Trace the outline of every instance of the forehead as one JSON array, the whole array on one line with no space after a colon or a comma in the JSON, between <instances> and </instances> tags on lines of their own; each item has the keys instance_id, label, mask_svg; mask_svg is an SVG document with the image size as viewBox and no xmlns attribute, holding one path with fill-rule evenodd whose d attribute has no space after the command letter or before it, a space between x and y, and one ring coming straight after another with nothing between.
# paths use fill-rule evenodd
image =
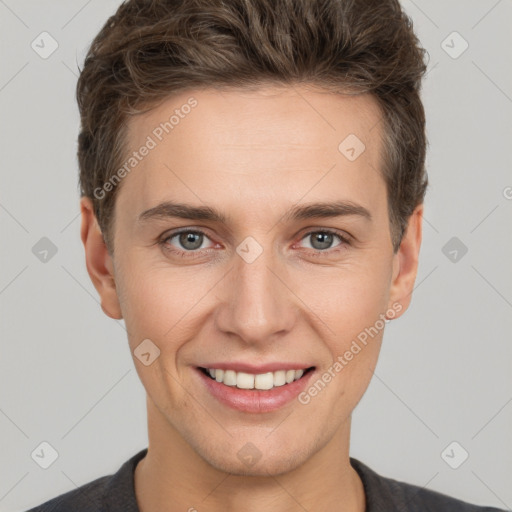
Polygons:
<instances>
[{"instance_id":1,"label":"forehead","mask_svg":"<svg viewBox=\"0 0 512 512\"><path fill-rule=\"evenodd\" d=\"M341 137L353 133L370 145L378 130L374 130L379 123L381 112L376 99L369 94L359 95L337 94L311 86L298 85L294 86L267 86L254 90L240 88L191 90L172 95L148 113L133 117L128 123L128 140L134 148L150 134L159 144L171 134L177 146L185 139L193 137L208 145L239 151L258 151L260 145L267 147L278 148L284 143L289 150L293 142L317 147L321 145L331 148Z\"/></svg>"},{"instance_id":2,"label":"forehead","mask_svg":"<svg viewBox=\"0 0 512 512\"><path fill-rule=\"evenodd\" d=\"M256 90L234 89L211 89L191 90L174 95L146 114L134 117L129 121L127 140L131 152L150 147L124 179L118 201L135 213L151 207L158 202L171 198L198 204L213 203L217 200L248 202L261 204L283 197L294 203L310 189L308 199L341 199L344 192L349 196L356 193L363 202L371 203L381 191L383 184L379 170L381 163L381 113L376 100L370 95L343 95L303 86L285 87L267 86Z\"/></svg>"}]
</instances>

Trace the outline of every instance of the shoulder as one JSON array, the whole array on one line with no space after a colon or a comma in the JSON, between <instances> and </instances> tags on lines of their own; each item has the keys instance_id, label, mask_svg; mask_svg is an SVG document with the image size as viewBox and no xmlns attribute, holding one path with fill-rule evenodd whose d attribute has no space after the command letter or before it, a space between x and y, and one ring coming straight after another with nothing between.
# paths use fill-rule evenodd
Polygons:
<instances>
[{"instance_id":1,"label":"shoulder","mask_svg":"<svg viewBox=\"0 0 512 512\"><path fill-rule=\"evenodd\" d=\"M104 508L102 502L106 486L111 477L109 476L104 476L58 496L29 510L28 512L63 512L74 511L78 512L87 511L103 512Z\"/></svg>"},{"instance_id":2,"label":"shoulder","mask_svg":"<svg viewBox=\"0 0 512 512\"><path fill-rule=\"evenodd\" d=\"M503 512L502 509L478 506L449 496L436 491L430 490L414 485L381 476L364 464L356 459L350 458L351 465L358 473L364 485L367 502L367 512L382 512L390 510L391 505L394 509L404 512Z\"/></svg>"},{"instance_id":3,"label":"shoulder","mask_svg":"<svg viewBox=\"0 0 512 512\"><path fill-rule=\"evenodd\" d=\"M138 512L135 496L133 475L136 464L147 454L147 447L137 453L124 463L116 473L98 478L79 487L51 499L27 511L28 512L113 512L117 511L128 512Z\"/></svg>"}]
</instances>

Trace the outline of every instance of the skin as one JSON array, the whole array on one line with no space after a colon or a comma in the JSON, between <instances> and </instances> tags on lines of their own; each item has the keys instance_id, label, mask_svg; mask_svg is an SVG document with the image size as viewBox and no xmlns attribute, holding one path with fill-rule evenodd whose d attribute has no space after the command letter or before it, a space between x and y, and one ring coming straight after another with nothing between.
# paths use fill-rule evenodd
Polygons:
<instances>
[{"instance_id":1,"label":"skin","mask_svg":"<svg viewBox=\"0 0 512 512\"><path fill-rule=\"evenodd\" d=\"M156 109L130 120L128 140L132 149L139 148L158 125L193 96L199 103L122 181L115 209L114 256L108 253L88 198L81 199L82 233L88 272L101 298L102 309L110 318L125 320L131 352L148 337L160 349L160 355L149 367L132 358L147 395L149 452L135 470L135 489L140 512L213 511L325 511L364 512L365 496L361 480L349 463L350 415L367 388L378 359L383 329L306 405L295 400L271 413L246 413L229 408L212 397L197 377L195 367L213 361L246 361L256 364L271 361L307 362L316 368L315 382L363 331L392 309L397 319L408 307L416 276L421 239L422 204L415 209L397 254L393 252L387 208L386 188L380 170L382 155L380 112L376 100L370 95L344 96L303 85L287 88L267 85L255 91L202 89L175 94ZM166 199L220 209L229 219L227 223L170 218L137 223L137 215ZM352 201L370 210L372 221L353 216L284 221L283 216L293 205L334 200ZM195 258L175 256L156 242L179 227L196 228L207 232ZM337 148L350 133L365 143L366 150L352 163ZM248 235L257 240L264 252L249 264L235 250ZM251 467L237 457L237 452L250 441L260 453L261 459ZM350 237L349 245L334 236L330 245L317 242L314 234L328 227ZM188 251L177 236L165 242L171 251Z\"/></svg>"}]
</instances>

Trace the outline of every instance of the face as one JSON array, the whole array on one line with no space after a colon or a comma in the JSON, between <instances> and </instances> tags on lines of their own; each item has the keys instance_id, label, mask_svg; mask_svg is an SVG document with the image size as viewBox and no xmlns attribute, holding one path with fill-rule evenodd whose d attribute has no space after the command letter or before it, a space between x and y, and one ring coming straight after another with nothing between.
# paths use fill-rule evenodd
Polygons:
<instances>
[{"instance_id":1,"label":"face","mask_svg":"<svg viewBox=\"0 0 512 512\"><path fill-rule=\"evenodd\" d=\"M385 184L382 177L381 114L372 96L345 96L303 87L290 88L264 87L256 91L202 89L174 96L152 111L130 120L128 141L138 161L122 180L115 207L114 258L88 247L88 268L102 299L103 311L113 318L124 318L135 366L152 405L153 418L169 436L179 437L209 466L236 474L277 474L296 468L343 437L348 442L350 415L367 387L378 358L385 322L405 312L414 280L421 232L418 222L409 231L400 251L394 255L391 240ZM175 112L172 128L164 124ZM90 228L83 220L82 235ZM101 275L99 260L107 270Z\"/></svg>"}]
</instances>

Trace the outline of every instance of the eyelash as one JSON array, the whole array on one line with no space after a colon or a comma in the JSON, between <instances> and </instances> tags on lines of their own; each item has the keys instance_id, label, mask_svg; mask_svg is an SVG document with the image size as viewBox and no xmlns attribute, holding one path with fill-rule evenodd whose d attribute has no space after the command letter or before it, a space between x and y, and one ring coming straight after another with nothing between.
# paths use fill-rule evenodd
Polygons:
<instances>
[{"instance_id":1,"label":"eyelash","mask_svg":"<svg viewBox=\"0 0 512 512\"><path fill-rule=\"evenodd\" d=\"M185 228L169 233L162 239L158 243L165 251L182 258L192 258L199 257L203 255L201 250L187 251L182 251L174 249L170 249L167 242L181 233L187 233L200 234L207 238L209 238L207 234L200 229L195 229ZM339 238L342 243L338 247L333 249L319 250L312 249L311 256L315 257L324 256L328 254L336 253L342 250L347 246L351 245L349 238L336 230L326 228L308 231L300 240L302 240L313 234L321 233L324 234L330 234Z\"/></svg>"}]
</instances>

